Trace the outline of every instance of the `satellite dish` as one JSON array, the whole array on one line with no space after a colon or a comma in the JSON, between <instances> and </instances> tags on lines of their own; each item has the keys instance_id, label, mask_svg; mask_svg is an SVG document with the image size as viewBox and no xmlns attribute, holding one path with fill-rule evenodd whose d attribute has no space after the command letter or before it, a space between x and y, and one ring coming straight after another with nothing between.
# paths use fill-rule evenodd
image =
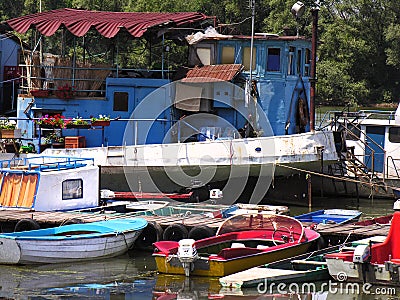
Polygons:
<instances>
[{"instance_id":1,"label":"satellite dish","mask_svg":"<svg viewBox=\"0 0 400 300\"><path fill-rule=\"evenodd\" d=\"M298 1L292 6L291 11L291 12L295 18L299 18L303 15L305 10L305 6L302 2Z\"/></svg>"}]
</instances>

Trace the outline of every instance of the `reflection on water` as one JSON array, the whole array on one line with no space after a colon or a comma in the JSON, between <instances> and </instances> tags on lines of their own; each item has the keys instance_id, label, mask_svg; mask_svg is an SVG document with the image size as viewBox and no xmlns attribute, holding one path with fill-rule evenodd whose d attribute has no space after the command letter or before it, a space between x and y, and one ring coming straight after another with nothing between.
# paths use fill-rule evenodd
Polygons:
<instances>
[{"instance_id":1,"label":"reflection on water","mask_svg":"<svg viewBox=\"0 0 400 300\"><path fill-rule=\"evenodd\" d=\"M14 299L131 299L140 300L151 299L155 300L182 299L253 299L334 300L382 300L387 299L399 300L400 287L397 288L395 295L391 294L382 295L359 293L345 293L341 292L331 293L327 290L322 293L297 294L284 291L290 294L269 294L260 293L257 288L240 290L223 290L219 284L218 278L192 278L188 279L183 276L156 274L155 262L150 252L131 251L126 255L116 258L85 263L63 264L28 266L0 266L0 297ZM394 200L348 199L332 199L322 198L313 200L313 210L324 208L337 208L358 209L363 212L363 218L385 215L391 213ZM300 207L290 207L291 215L301 214L308 211L308 208Z\"/></svg>"}]
</instances>

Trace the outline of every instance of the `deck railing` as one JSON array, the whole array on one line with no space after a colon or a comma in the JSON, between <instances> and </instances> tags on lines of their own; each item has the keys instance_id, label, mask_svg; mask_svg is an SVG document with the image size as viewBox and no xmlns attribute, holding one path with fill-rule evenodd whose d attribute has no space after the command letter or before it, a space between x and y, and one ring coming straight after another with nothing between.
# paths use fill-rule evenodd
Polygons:
<instances>
[{"instance_id":1,"label":"deck railing","mask_svg":"<svg viewBox=\"0 0 400 300\"><path fill-rule=\"evenodd\" d=\"M107 77L123 78L130 77L135 78L139 77L148 78L169 78L172 71L168 70L154 70L131 68L121 68L118 66L113 67L108 65L67 66L57 65L59 66L47 65L30 65L25 64L21 65L22 71L21 77L17 79L21 81L19 88L21 93L27 93L32 90L46 90L54 94L66 87L72 88L76 96L86 97L104 96L105 92L105 83Z\"/></svg>"}]
</instances>

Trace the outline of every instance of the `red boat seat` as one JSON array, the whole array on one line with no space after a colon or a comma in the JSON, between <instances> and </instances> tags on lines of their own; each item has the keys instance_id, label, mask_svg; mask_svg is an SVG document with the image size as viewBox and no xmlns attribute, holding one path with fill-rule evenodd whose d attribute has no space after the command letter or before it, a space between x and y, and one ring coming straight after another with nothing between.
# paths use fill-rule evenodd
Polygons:
<instances>
[{"instance_id":1,"label":"red boat seat","mask_svg":"<svg viewBox=\"0 0 400 300\"><path fill-rule=\"evenodd\" d=\"M243 256L252 255L262 252L264 251L259 249L253 248L225 248L220 251L217 256L224 259L229 259Z\"/></svg>"},{"instance_id":2,"label":"red boat seat","mask_svg":"<svg viewBox=\"0 0 400 300\"><path fill-rule=\"evenodd\" d=\"M392 259L391 261L392 263L399 264L400 266L400 259Z\"/></svg>"},{"instance_id":3,"label":"red boat seat","mask_svg":"<svg viewBox=\"0 0 400 300\"><path fill-rule=\"evenodd\" d=\"M353 260L353 256L354 252L352 251L348 252L346 252L330 253L325 255L325 258L336 259L342 259L344 261L352 262Z\"/></svg>"},{"instance_id":4,"label":"red boat seat","mask_svg":"<svg viewBox=\"0 0 400 300\"><path fill-rule=\"evenodd\" d=\"M378 263L382 264L386 261L388 261L390 257L392 261L400 259L400 212L395 212L393 216L390 229L387 237L383 243L374 245L372 247L372 252L371 263Z\"/></svg>"}]
</instances>

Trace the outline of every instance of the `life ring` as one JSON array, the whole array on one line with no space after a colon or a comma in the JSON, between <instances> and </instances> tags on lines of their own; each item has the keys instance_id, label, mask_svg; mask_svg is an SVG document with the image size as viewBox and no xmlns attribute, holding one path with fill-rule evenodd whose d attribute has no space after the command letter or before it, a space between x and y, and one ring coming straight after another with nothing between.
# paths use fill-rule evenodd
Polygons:
<instances>
[{"instance_id":1,"label":"life ring","mask_svg":"<svg viewBox=\"0 0 400 300\"><path fill-rule=\"evenodd\" d=\"M307 101L300 97L298 101L298 110L299 122L299 126L305 127L309 122L308 112L307 105Z\"/></svg>"},{"instance_id":2,"label":"life ring","mask_svg":"<svg viewBox=\"0 0 400 300\"><path fill-rule=\"evenodd\" d=\"M215 235L215 234L214 230L206 225L200 225L194 227L189 231L188 238L196 240L205 239L203 238L208 238Z\"/></svg>"},{"instance_id":3,"label":"life ring","mask_svg":"<svg viewBox=\"0 0 400 300\"><path fill-rule=\"evenodd\" d=\"M179 241L182 239L186 239L188 236L188 231L186 227L182 224L177 223L175 224L169 225L164 231L163 236L163 240L172 241Z\"/></svg>"},{"instance_id":4,"label":"life ring","mask_svg":"<svg viewBox=\"0 0 400 300\"><path fill-rule=\"evenodd\" d=\"M22 219L17 222L15 226L14 231L15 232L27 231L40 229L40 226L35 220L27 218L26 219Z\"/></svg>"},{"instance_id":5,"label":"life ring","mask_svg":"<svg viewBox=\"0 0 400 300\"><path fill-rule=\"evenodd\" d=\"M135 246L140 249L145 249L152 246L152 244L156 242L161 240L163 234L163 230L161 226L156 222L152 221L149 221L147 225L142 231L138 238L137 238L135 242Z\"/></svg>"}]
</instances>

